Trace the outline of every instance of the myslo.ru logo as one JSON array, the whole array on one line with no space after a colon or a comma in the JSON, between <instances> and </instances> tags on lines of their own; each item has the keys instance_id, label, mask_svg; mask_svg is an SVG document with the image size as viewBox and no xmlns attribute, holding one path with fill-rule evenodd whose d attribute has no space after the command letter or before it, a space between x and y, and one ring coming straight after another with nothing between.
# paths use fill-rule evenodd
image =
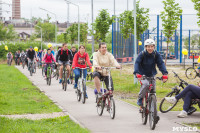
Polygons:
<instances>
[{"instance_id":1,"label":"myslo.ru logo","mask_svg":"<svg viewBox=\"0 0 200 133\"><path fill-rule=\"evenodd\" d=\"M197 127L173 127L172 131L178 131L183 132L183 131L187 132L188 131L189 132L193 132L198 130Z\"/></svg>"}]
</instances>

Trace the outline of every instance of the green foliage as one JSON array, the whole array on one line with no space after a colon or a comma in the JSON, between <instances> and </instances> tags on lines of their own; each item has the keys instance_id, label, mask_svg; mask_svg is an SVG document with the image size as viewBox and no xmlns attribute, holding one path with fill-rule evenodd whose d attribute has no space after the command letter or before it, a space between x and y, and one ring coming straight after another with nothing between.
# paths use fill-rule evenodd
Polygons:
<instances>
[{"instance_id":1,"label":"green foliage","mask_svg":"<svg viewBox=\"0 0 200 133\"><path fill-rule=\"evenodd\" d=\"M180 16L182 13L182 9L180 8L178 3L174 3L176 2L173 0L164 0L166 1L162 1L164 5L164 11L161 12L161 18L163 23L162 25L164 29L163 32L167 38L167 41L169 44L170 40L170 39L173 35L178 26L178 25L180 22Z\"/></svg>"},{"instance_id":2,"label":"green foliage","mask_svg":"<svg viewBox=\"0 0 200 133\"><path fill-rule=\"evenodd\" d=\"M84 24L80 24L80 41L84 43L85 45L87 42L88 28L88 24L86 23L82 23Z\"/></svg>"},{"instance_id":3,"label":"green foliage","mask_svg":"<svg viewBox=\"0 0 200 133\"><path fill-rule=\"evenodd\" d=\"M6 59L6 55L8 52L9 51L11 51L13 55L14 55L17 50L25 50L29 48L30 46L34 47L38 47L40 50L41 46L41 42L2 42L2 45L0 45L0 58ZM47 46L44 44L42 45L43 49L47 49ZM5 45L9 46L8 47L8 50L7 52L5 49Z\"/></svg>"},{"instance_id":4,"label":"green foliage","mask_svg":"<svg viewBox=\"0 0 200 133\"><path fill-rule=\"evenodd\" d=\"M7 27L5 26L4 25L1 21L0 24L0 39L1 41L10 40L11 41L19 38L13 27L13 25L8 25Z\"/></svg>"},{"instance_id":5,"label":"green foliage","mask_svg":"<svg viewBox=\"0 0 200 133\"><path fill-rule=\"evenodd\" d=\"M111 44L112 42L112 32L110 31L106 36L106 41L104 42Z\"/></svg>"},{"instance_id":6,"label":"green foliage","mask_svg":"<svg viewBox=\"0 0 200 133\"><path fill-rule=\"evenodd\" d=\"M94 28L94 33L91 32L92 35L94 35L94 38L98 43L100 39L101 40L104 42L105 42L106 36L106 35L109 31L110 26L114 20L114 17L110 17L110 16L106 9L102 9L96 18L95 22L92 24L93 30Z\"/></svg>"},{"instance_id":7,"label":"green foliage","mask_svg":"<svg viewBox=\"0 0 200 133\"><path fill-rule=\"evenodd\" d=\"M199 0L191 0L194 4L194 9L197 11L197 15L199 20L197 23L200 27L200 4Z\"/></svg>"}]
</instances>

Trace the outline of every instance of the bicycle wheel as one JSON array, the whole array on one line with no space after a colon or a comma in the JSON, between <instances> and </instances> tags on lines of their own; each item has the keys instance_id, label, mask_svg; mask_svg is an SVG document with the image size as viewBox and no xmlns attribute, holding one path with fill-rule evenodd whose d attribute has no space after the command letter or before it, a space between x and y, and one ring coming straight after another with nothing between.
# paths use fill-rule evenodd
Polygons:
<instances>
[{"instance_id":1,"label":"bicycle wheel","mask_svg":"<svg viewBox=\"0 0 200 133\"><path fill-rule=\"evenodd\" d=\"M197 74L196 70L192 67L188 67L190 68L187 68L185 73L187 78L190 79L195 79L197 75Z\"/></svg>"},{"instance_id":2,"label":"bicycle wheel","mask_svg":"<svg viewBox=\"0 0 200 133\"><path fill-rule=\"evenodd\" d=\"M32 71L33 73L32 66L32 65L30 65L30 76L32 76Z\"/></svg>"},{"instance_id":3,"label":"bicycle wheel","mask_svg":"<svg viewBox=\"0 0 200 133\"><path fill-rule=\"evenodd\" d=\"M100 117L103 113L104 108L105 104L105 100L104 102L102 98L101 101L100 99L97 103L97 112Z\"/></svg>"},{"instance_id":4,"label":"bicycle wheel","mask_svg":"<svg viewBox=\"0 0 200 133\"><path fill-rule=\"evenodd\" d=\"M82 85L83 89L82 96L82 103L84 104L86 100L86 86L83 80Z\"/></svg>"},{"instance_id":5,"label":"bicycle wheel","mask_svg":"<svg viewBox=\"0 0 200 133\"><path fill-rule=\"evenodd\" d=\"M176 103L172 104L166 101L165 98L163 98L161 101L159 108L162 113L166 113L175 107L178 101ZM164 97L166 97L174 97L178 94L174 91L173 91L169 93Z\"/></svg>"},{"instance_id":6,"label":"bicycle wheel","mask_svg":"<svg viewBox=\"0 0 200 133\"><path fill-rule=\"evenodd\" d=\"M157 121L158 118L157 115L157 109L156 100L156 96L155 95L151 95L150 97L149 106L149 119L150 129L153 130L155 129L158 119Z\"/></svg>"},{"instance_id":7,"label":"bicycle wheel","mask_svg":"<svg viewBox=\"0 0 200 133\"><path fill-rule=\"evenodd\" d=\"M23 60L22 64L23 70L25 66L25 62Z\"/></svg>"},{"instance_id":8,"label":"bicycle wheel","mask_svg":"<svg viewBox=\"0 0 200 133\"><path fill-rule=\"evenodd\" d=\"M50 87L51 83L51 68L49 71L49 84L48 84Z\"/></svg>"},{"instance_id":9,"label":"bicycle wheel","mask_svg":"<svg viewBox=\"0 0 200 133\"><path fill-rule=\"evenodd\" d=\"M109 104L110 108L109 106L109 111L111 119L114 119L115 117L115 102L113 97L111 97L110 100L110 106Z\"/></svg>"},{"instance_id":10,"label":"bicycle wheel","mask_svg":"<svg viewBox=\"0 0 200 133\"><path fill-rule=\"evenodd\" d=\"M81 93L79 89L77 87L77 99L79 103L81 99Z\"/></svg>"},{"instance_id":11,"label":"bicycle wheel","mask_svg":"<svg viewBox=\"0 0 200 133\"><path fill-rule=\"evenodd\" d=\"M147 107L146 97L144 98L143 99L143 104L141 113L142 119L142 124L145 125L146 125L148 117L148 113L146 112L148 112Z\"/></svg>"}]
</instances>

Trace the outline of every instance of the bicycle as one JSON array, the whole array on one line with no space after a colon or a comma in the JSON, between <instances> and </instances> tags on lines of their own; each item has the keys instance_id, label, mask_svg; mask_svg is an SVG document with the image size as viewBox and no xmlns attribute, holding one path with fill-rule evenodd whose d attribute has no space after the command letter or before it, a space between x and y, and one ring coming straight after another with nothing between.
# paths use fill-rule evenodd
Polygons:
<instances>
[{"instance_id":1,"label":"bicycle","mask_svg":"<svg viewBox=\"0 0 200 133\"><path fill-rule=\"evenodd\" d=\"M25 58L21 58L22 64L23 70L24 68L26 63L25 62Z\"/></svg>"},{"instance_id":2,"label":"bicycle","mask_svg":"<svg viewBox=\"0 0 200 133\"><path fill-rule=\"evenodd\" d=\"M172 91L168 93L165 97L174 97L180 93L181 92L181 88L184 89L186 85L187 87L188 85L188 83L179 77L178 74L173 71L172 72L174 73L174 77L176 77L178 79L179 85L176 85L176 86L172 88ZM177 100L176 103L172 104L166 101L164 97L161 101L160 106L159 108L162 113L166 113L173 109L175 107L178 102ZM191 106L197 104L198 104L200 108L200 99L192 99L191 104ZM190 115L194 112L190 112L189 110L188 115Z\"/></svg>"},{"instance_id":3,"label":"bicycle","mask_svg":"<svg viewBox=\"0 0 200 133\"><path fill-rule=\"evenodd\" d=\"M34 72L34 60L32 60L29 62L29 67L30 75L31 77Z\"/></svg>"},{"instance_id":4,"label":"bicycle","mask_svg":"<svg viewBox=\"0 0 200 133\"><path fill-rule=\"evenodd\" d=\"M162 78L160 77L148 77L144 75L142 76L143 80L146 79L150 82L149 83L148 89L145 95L145 96L142 101L142 105L140 109L140 112L142 117L142 121L143 125L146 125L148 117L149 114L149 119L150 129L153 130L155 129L156 125L158 122L160 118L159 117L157 114L157 106L156 93L153 88L153 81L157 79L162 80ZM141 81L140 83L142 84Z\"/></svg>"},{"instance_id":5,"label":"bicycle","mask_svg":"<svg viewBox=\"0 0 200 133\"><path fill-rule=\"evenodd\" d=\"M11 57L10 59L7 59L7 63L9 67L10 65L11 67L12 61Z\"/></svg>"},{"instance_id":6,"label":"bicycle","mask_svg":"<svg viewBox=\"0 0 200 133\"><path fill-rule=\"evenodd\" d=\"M51 65L55 63L45 63L47 66L47 71L46 69L47 73L46 77L47 76L46 78L47 84L48 85L50 86L51 84L51 80L52 70L52 66Z\"/></svg>"},{"instance_id":7,"label":"bicycle","mask_svg":"<svg viewBox=\"0 0 200 133\"><path fill-rule=\"evenodd\" d=\"M82 68L77 67L75 68L81 69L81 77L79 77L78 81L78 85L76 93L77 93L77 99L79 102L82 98L82 103L84 104L86 100L86 79L85 81L83 70L87 69L88 68L90 67Z\"/></svg>"},{"instance_id":8,"label":"bicycle","mask_svg":"<svg viewBox=\"0 0 200 133\"><path fill-rule=\"evenodd\" d=\"M200 77L199 70L198 71L198 66L195 66L199 63L193 63L193 67L191 67L187 68L185 74L188 79L195 79L197 76Z\"/></svg>"},{"instance_id":9,"label":"bicycle","mask_svg":"<svg viewBox=\"0 0 200 133\"><path fill-rule=\"evenodd\" d=\"M70 65L68 64L63 63L63 67L62 80L62 88L65 92L66 91L68 82L67 80L68 74L68 70L66 70L66 65Z\"/></svg>"},{"instance_id":10,"label":"bicycle","mask_svg":"<svg viewBox=\"0 0 200 133\"><path fill-rule=\"evenodd\" d=\"M115 68L117 67L102 67L102 69L106 69L108 72L109 85L108 86L108 90L107 92L104 88L104 82L103 84L104 78L100 79L102 84L102 97L100 98L99 99L97 95L96 97L96 101L97 105L96 104L97 110L97 112L99 116L102 116L104 109L105 108L106 108L110 115L111 119L114 119L115 117L115 113L116 111L115 106L115 102L113 96L113 91L110 89L112 88L111 85L111 69Z\"/></svg>"}]
</instances>

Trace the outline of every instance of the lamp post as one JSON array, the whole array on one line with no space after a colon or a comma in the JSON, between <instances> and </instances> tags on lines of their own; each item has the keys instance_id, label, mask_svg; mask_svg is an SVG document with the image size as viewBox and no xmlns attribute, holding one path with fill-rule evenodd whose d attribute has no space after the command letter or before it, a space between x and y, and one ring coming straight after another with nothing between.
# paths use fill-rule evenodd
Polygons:
<instances>
[{"instance_id":1,"label":"lamp post","mask_svg":"<svg viewBox=\"0 0 200 133\"><path fill-rule=\"evenodd\" d=\"M136 22L136 0L134 0L134 10L133 14L134 18L134 64L135 64L137 56L137 43L136 45L137 34L136 27L137 29ZM134 75L134 84L138 83L137 82L137 79Z\"/></svg>"},{"instance_id":2,"label":"lamp post","mask_svg":"<svg viewBox=\"0 0 200 133\"><path fill-rule=\"evenodd\" d=\"M57 15L56 14L49 11L45 9L41 8L38 9L40 9L50 13L54 15L55 15L55 43L57 43Z\"/></svg>"},{"instance_id":3,"label":"lamp post","mask_svg":"<svg viewBox=\"0 0 200 133\"><path fill-rule=\"evenodd\" d=\"M80 45L80 18L79 5L73 3L67 0L65 0L67 3L72 4L78 7L78 48Z\"/></svg>"},{"instance_id":4,"label":"lamp post","mask_svg":"<svg viewBox=\"0 0 200 133\"><path fill-rule=\"evenodd\" d=\"M93 36L94 30L92 25L92 54L94 51L94 34ZM91 0L91 11L92 23L93 25L93 0Z\"/></svg>"}]
</instances>

